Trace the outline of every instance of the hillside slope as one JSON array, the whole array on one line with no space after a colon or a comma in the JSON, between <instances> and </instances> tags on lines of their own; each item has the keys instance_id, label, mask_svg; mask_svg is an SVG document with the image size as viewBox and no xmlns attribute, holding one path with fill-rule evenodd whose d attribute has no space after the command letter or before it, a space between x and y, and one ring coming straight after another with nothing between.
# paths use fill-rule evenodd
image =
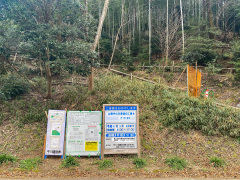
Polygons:
<instances>
[{"instance_id":1,"label":"hillside slope","mask_svg":"<svg viewBox=\"0 0 240 180\"><path fill-rule=\"evenodd\" d=\"M84 110L87 111L102 110L102 105L110 103L123 104L139 104L140 110L140 130L142 158L146 160L147 166L142 169L136 169L132 161L135 156L114 156L116 155L107 156L107 159L113 160L113 167L103 170L99 170L97 164L97 158L78 158L80 166L68 169L60 168L61 162L60 158L51 157L46 160L40 165L38 170L26 171L19 169L19 163L3 163L0 167L0 177L50 177L54 176L61 177L66 176L103 177L107 176L112 177L132 177L136 176L143 177L167 177L172 176L195 177L240 177L239 168L240 170L240 145L238 139L240 135L240 112L235 110L218 107L213 102L202 99L188 98L184 92L170 90L161 85L155 85L114 75L106 76L100 73L95 80L95 87L94 91L88 92L86 86L73 85L56 88L55 99L48 101L43 101L31 95L10 101L6 101L0 105L3 121L0 132L0 154L5 153L9 153L16 156L20 159L24 159L42 156L42 150L44 135L46 132L46 120L44 112L50 109ZM165 163L166 158L176 157L187 159L187 168L179 171L173 170ZM223 159L226 163L225 167L215 168L210 162L210 157L216 157Z\"/></svg>"}]
</instances>

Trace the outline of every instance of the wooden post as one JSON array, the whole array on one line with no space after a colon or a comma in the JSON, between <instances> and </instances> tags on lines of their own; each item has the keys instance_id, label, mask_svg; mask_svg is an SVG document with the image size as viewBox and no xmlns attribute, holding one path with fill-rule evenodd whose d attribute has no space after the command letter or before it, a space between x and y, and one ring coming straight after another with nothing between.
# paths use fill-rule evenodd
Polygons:
<instances>
[{"instance_id":1,"label":"wooden post","mask_svg":"<svg viewBox=\"0 0 240 180\"><path fill-rule=\"evenodd\" d=\"M131 72L131 82L133 79L132 73Z\"/></svg>"},{"instance_id":2,"label":"wooden post","mask_svg":"<svg viewBox=\"0 0 240 180\"><path fill-rule=\"evenodd\" d=\"M92 91L94 88L94 69L95 68L91 67L91 75L89 76L88 87L89 91Z\"/></svg>"},{"instance_id":3,"label":"wooden post","mask_svg":"<svg viewBox=\"0 0 240 180\"><path fill-rule=\"evenodd\" d=\"M189 91L188 82L188 78L189 74L188 73L189 65L187 65L187 93L189 97Z\"/></svg>"},{"instance_id":4,"label":"wooden post","mask_svg":"<svg viewBox=\"0 0 240 180\"><path fill-rule=\"evenodd\" d=\"M46 142L46 133L44 139L43 154L42 158L44 159L45 155Z\"/></svg>"},{"instance_id":5,"label":"wooden post","mask_svg":"<svg viewBox=\"0 0 240 180\"><path fill-rule=\"evenodd\" d=\"M182 72L178 79L173 87L175 87L180 79L184 72L187 67L187 65Z\"/></svg>"},{"instance_id":6,"label":"wooden post","mask_svg":"<svg viewBox=\"0 0 240 180\"><path fill-rule=\"evenodd\" d=\"M174 72L174 60L172 63L172 72Z\"/></svg>"}]
</instances>

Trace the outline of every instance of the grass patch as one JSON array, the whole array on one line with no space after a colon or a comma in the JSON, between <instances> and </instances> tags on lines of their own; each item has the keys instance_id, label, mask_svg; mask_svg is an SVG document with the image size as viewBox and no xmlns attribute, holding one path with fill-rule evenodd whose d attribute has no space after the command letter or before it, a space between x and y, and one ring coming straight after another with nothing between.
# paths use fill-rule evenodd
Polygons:
<instances>
[{"instance_id":1,"label":"grass patch","mask_svg":"<svg viewBox=\"0 0 240 180\"><path fill-rule=\"evenodd\" d=\"M42 164L42 159L38 158L34 158L30 159L31 158L25 160L21 160L19 163L19 165L20 169L25 170L32 170L37 169L40 164L41 162Z\"/></svg>"},{"instance_id":2,"label":"grass patch","mask_svg":"<svg viewBox=\"0 0 240 180\"><path fill-rule=\"evenodd\" d=\"M173 157L171 158L166 158L165 163L169 166L176 170L182 170L187 167L187 161L184 159L182 159L177 157Z\"/></svg>"},{"instance_id":3,"label":"grass patch","mask_svg":"<svg viewBox=\"0 0 240 180\"><path fill-rule=\"evenodd\" d=\"M134 165L135 163L136 168L142 168L147 165L146 161L144 159L140 158L135 158L133 161Z\"/></svg>"},{"instance_id":4,"label":"grass patch","mask_svg":"<svg viewBox=\"0 0 240 180\"><path fill-rule=\"evenodd\" d=\"M108 168L113 166L113 161L109 159L105 159L107 160L102 160L97 162L96 164L100 165L97 167L102 170L103 169Z\"/></svg>"},{"instance_id":5,"label":"grass patch","mask_svg":"<svg viewBox=\"0 0 240 180\"><path fill-rule=\"evenodd\" d=\"M0 165L5 162L13 162L17 161L17 158L11 155L4 154L0 154Z\"/></svg>"},{"instance_id":6,"label":"grass patch","mask_svg":"<svg viewBox=\"0 0 240 180\"><path fill-rule=\"evenodd\" d=\"M67 168L72 167L79 166L79 164L75 158L76 157L70 156L67 157L67 158L63 160L61 167Z\"/></svg>"},{"instance_id":7,"label":"grass patch","mask_svg":"<svg viewBox=\"0 0 240 180\"><path fill-rule=\"evenodd\" d=\"M214 166L215 167L221 167L225 166L226 162L222 159L215 156L214 157L210 157L210 164L211 162Z\"/></svg>"}]
</instances>

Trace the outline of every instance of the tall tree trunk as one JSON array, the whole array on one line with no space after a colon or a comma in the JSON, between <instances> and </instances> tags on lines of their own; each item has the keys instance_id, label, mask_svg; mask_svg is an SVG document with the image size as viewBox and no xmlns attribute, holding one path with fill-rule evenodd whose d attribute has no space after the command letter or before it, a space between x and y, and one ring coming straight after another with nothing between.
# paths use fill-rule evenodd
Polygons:
<instances>
[{"instance_id":1,"label":"tall tree trunk","mask_svg":"<svg viewBox=\"0 0 240 180\"><path fill-rule=\"evenodd\" d=\"M106 16L109 3L109 0L105 0L104 6L103 9L102 14L99 20L99 23L97 31L94 42L92 48L92 50L96 50L97 45L101 36L101 33L104 20Z\"/></svg>"},{"instance_id":2,"label":"tall tree trunk","mask_svg":"<svg viewBox=\"0 0 240 180\"><path fill-rule=\"evenodd\" d=\"M169 24L168 20L169 22L169 13L168 15L169 11L169 6L168 2L170 1L167 0L167 12L166 16L167 14L166 25L166 61L165 65L167 66L168 55L169 51L168 53L169 49L169 27L168 22Z\"/></svg>"},{"instance_id":3,"label":"tall tree trunk","mask_svg":"<svg viewBox=\"0 0 240 180\"><path fill-rule=\"evenodd\" d=\"M88 2L89 1L85 0L85 14L88 15Z\"/></svg>"},{"instance_id":4,"label":"tall tree trunk","mask_svg":"<svg viewBox=\"0 0 240 180\"><path fill-rule=\"evenodd\" d=\"M211 0L207 0L207 8L208 20L210 31L212 31L213 26L214 28L213 15L211 7ZM209 34L209 38L211 39L215 39L215 37L214 33L210 32Z\"/></svg>"},{"instance_id":5,"label":"tall tree trunk","mask_svg":"<svg viewBox=\"0 0 240 180\"><path fill-rule=\"evenodd\" d=\"M48 64L44 63L47 79L47 84L48 82L47 89L47 94L46 99L51 99L52 97L52 76L50 66L49 60L50 60L49 50L48 46L45 52L48 60L47 59L47 63Z\"/></svg>"},{"instance_id":6,"label":"tall tree trunk","mask_svg":"<svg viewBox=\"0 0 240 180\"><path fill-rule=\"evenodd\" d=\"M99 20L99 23L97 31L94 42L92 46L92 50L94 50L95 51L97 47L98 43L99 45L99 40L101 36L102 29L103 23L105 19L106 16L109 3L109 0L105 0L104 6L103 9L102 14ZM93 70L94 70L92 67L91 72L92 70L90 77L88 78L89 82L90 91L93 90L94 85L94 81L93 72L94 74Z\"/></svg>"},{"instance_id":7,"label":"tall tree trunk","mask_svg":"<svg viewBox=\"0 0 240 180\"><path fill-rule=\"evenodd\" d=\"M121 25L124 24L124 8L125 0L124 1L122 4L122 8L121 19ZM121 35L122 39L122 44L124 47L124 28L121 29L122 31Z\"/></svg>"},{"instance_id":8,"label":"tall tree trunk","mask_svg":"<svg viewBox=\"0 0 240 180\"><path fill-rule=\"evenodd\" d=\"M47 82L48 86L47 84L47 94L46 99L51 99L52 97L52 76L50 68L50 64L46 64L48 65L45 65L46 70Z\"/></svg>"},{"instance_id":9,"label":"tall tree trunk","mask_svg":"<svg viewBox=\"0 0 240 180\"><path fill-rule=\"evenodd\" d=\"M141 33L141 16L140 9L139 0L138 1L138 11L139 25L138 23L139 27L138 26L139 30L139 38L138 36L139 40L138 43L139 41L139 45L140 45Z\"/></svg>"},{"instance_id":10,"label":"tall tree trunk","mask_svg":"<svg viewBox=\"0 0 240 180\"><path fill-rule=\"evenodd\" d=\"M118 30L118 33L117 33L114 45L112 54L108 68L107 73L107 75L109 70L111 66L111 65L114 55L117 43L118 39L119 39L119 35L121 30L122 27L123 29L123 25L124 25L122 20L121 19L121 24ZM125 0L124 0L122 4L122 13L123 15L124 11ZM123 17L122 15L121 17Z\"/></svg>"},{"instance_id":11,"label":"tall tree trunk","mask_svg":"<svg viewBox=\"0 0 240 180\"><path fill-rule=\"evenodd\" d=\"M183 12L182 8L183 10L182 5L182 0L180 0L180 5L181 17L182 31L182 43L183 49L183 53L184 55L185 48L185 44L184 31L183 18Z\"/></svg>"},{"instance_id":12,"label":"tall tree trunk","mask_svg":"<svg viewBox=\"0 0 240 180\"><path fill-rule=\"evenodd\" d=\"M86 23L88 20L88 0L85 0L85 9ZM88 35L89 29L87 24L86 31L86 37L88 40Z\"/></svg>"},{"instance_id":13,"label":"tall tree trunk","mask_svg":"<svg viewBox=\"0 0 240 180\"><path fill-rule=\"evenodd\" d=\"M151 63L151 38L152 34L151 23L151 0L149 0L149 66Z\"/></svg>"}]
</instances>

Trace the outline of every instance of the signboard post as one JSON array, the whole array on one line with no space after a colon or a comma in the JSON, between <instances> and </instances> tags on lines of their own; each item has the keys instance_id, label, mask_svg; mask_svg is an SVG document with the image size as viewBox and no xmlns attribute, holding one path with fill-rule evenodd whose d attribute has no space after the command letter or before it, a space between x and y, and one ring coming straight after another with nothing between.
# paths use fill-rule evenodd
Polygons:
<instances>
[{"instance_id":1,"label":"signboard post","mask_svg":"<svg viewBox=\"0 0 240 180\"><path fill-rule=\"evenodd\" d=\"M67 118L66 142L66 156L100 156L101 154L101 136L102 116L102 112L100 111L68 111Z\"/></svg>"},{"instance_id":2,"label":"signboard post","mask_svg":"<svg viewBox=\"0 0 240 180\"><path fill-rule=\"evenodd\" d=\"M139 109L138 104L132 104L128 105L124 104L103 104L103 122L102 145L101 157L104 158L104 154L138 154L138 157L140 157L140 148L139 125Z\"/></svg>"},{"instance_id":3,"label":"signboard post","mask_svg":"<svg viewBox=\"0 0 240 180\"><path fill-rule=\"evenodd\" d=\"M48 113L48 120L47 129L46 144L44 156L44 159L46 159L48 155L61 156L62 156L63 159L64 143L65 126L66 118L66 111L64 110L49 110Z\"/></svg>"}]
</instances>

